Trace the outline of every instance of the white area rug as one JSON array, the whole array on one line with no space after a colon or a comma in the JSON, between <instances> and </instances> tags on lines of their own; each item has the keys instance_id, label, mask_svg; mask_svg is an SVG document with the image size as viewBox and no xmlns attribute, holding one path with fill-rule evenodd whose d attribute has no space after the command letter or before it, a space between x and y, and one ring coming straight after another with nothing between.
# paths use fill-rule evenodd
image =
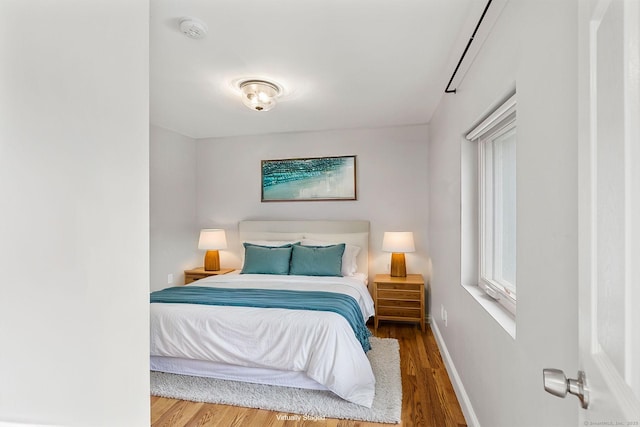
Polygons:
<instances>
[{"instance_id":1,"label":"white area rug","mask_svg":"<svg viewBox=\"0 0 640 427\"><path fill-rule=\"evenodd\" d=\"M345 401L328 391L322 391L256 384L156 372L151 371L151 395L201 402L216 403L264 409L282 412L276 416L282 419L296 420L300 419L315 420L327 418L334 418L389 423L399 423L401 418L402 392L400 366L399 345L396 339L370 338L372 349L367 353L376 379L376 391L372 409Z\"/></svg>"}]
</instances>

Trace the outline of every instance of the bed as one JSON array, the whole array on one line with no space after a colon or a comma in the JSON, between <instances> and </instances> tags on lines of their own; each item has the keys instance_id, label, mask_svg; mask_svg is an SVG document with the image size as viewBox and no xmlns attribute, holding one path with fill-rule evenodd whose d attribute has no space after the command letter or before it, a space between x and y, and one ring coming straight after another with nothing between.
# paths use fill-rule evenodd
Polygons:
<instances>
[{"instance_id":1,"label":"bed","mask_svg":"<svg viewBox=\"0 0 640 427\"><path fill-rule=\"evenodd\" d=\"M374 314L372 299L367 289L369 223L365 221L244 221L239 224L239 241L243 243L243 270L199 280L191 284L152 293L151 316L151 369L164 372L311 389L329 390L347 401L368 407L372 405L375 388L375 380L366 352L369 348L366 320ZM287 251L290 257L285 275L283 269Z\"/></svg>"}]
</instances>

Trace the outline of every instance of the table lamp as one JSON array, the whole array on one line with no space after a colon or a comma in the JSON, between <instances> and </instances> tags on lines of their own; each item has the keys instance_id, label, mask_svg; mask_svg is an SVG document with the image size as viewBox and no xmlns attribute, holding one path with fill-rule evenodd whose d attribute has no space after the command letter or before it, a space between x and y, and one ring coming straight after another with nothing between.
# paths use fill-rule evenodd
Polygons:
<instances>
[{"instance_id":1,"label":"table lamp","mask_svg":"<svg viewBox=\"0 0 640 427\"><path fill-rule=\"evenodd\" d=\"M226 235L224 229L202 229L200 233L198 248L207 250L204 259L204 271L216 271L220 270L219 249L226 249L227 247Z\"/></svg>"},{"instance_id":2,"label":"table lamp","mask_svg":"<svg viewBox=\"0 0 640 427\"><path fill-rule=\"evenodd\" d=\"M412 232L385 232L383 239L382 250L386 252L391 252L390 276L395 277L406 277L406 272L405 253L415 251L414 241Z\"/></svg>"}]
</instances>

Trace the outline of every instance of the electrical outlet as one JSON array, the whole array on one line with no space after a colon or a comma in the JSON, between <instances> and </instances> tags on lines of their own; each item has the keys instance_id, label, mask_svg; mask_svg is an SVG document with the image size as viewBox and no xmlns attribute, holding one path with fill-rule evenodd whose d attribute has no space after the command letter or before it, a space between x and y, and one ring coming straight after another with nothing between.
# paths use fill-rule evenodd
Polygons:
<instances>
[{"instance_id":1,"label":"electrical outlet","mask_svg":"<svg viewBox=\"0 0 640 427\"><path fill-rule=\"evenodd\" d=\"M445 315L445 310L443 305L441 303L441 320L444 321Z\"/></svg>"},{"instance_id":2,"label":"electrical outlet","mask_svg":"<svg viewBox=\"0 0 640 427\"><path fill-rule=\"evenodd\" d=\"M167 279L167 283L171 285L172 284L173 284L174 277L173 274L168 274Z\"/></svg>"},{"instance_id":3,"label":"electrical outlet","mask_svg":"<svg viewBox=\"0 0 640 427\"><path fill-rule=\"evenodd\" d=\"M447 312L448 311L444 310L444 324L446 328L448 325L448 317Z\"/></svg>"}]
</instances>

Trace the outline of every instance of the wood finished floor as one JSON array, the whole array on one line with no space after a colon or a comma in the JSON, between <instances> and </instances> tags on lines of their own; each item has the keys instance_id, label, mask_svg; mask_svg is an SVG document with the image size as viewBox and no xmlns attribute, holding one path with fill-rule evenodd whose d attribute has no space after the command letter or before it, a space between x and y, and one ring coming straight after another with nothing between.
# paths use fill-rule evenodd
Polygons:
<instances>
[{"instance_id":1,"label":"wood finished floor","mask_svg":"<svg viewBox=\"0 0 640 427\"><path fill-rule=\"evenodd\" d=\"M466 427L466 423L445 368L431 329L428 326L423 334L416 325L407 324L383 323L378 329L377 337L398 338L400 346L402 385L403 389L402 426L445 427ZM395 424L385 424L335 419L294 421L277 419L278 412L216 404L198 403L151 396L151 425L155 427L236 426L262 426L279 427L283 426L344 427L371 427L392 426Z\"/></svg>"}]
</instances>

